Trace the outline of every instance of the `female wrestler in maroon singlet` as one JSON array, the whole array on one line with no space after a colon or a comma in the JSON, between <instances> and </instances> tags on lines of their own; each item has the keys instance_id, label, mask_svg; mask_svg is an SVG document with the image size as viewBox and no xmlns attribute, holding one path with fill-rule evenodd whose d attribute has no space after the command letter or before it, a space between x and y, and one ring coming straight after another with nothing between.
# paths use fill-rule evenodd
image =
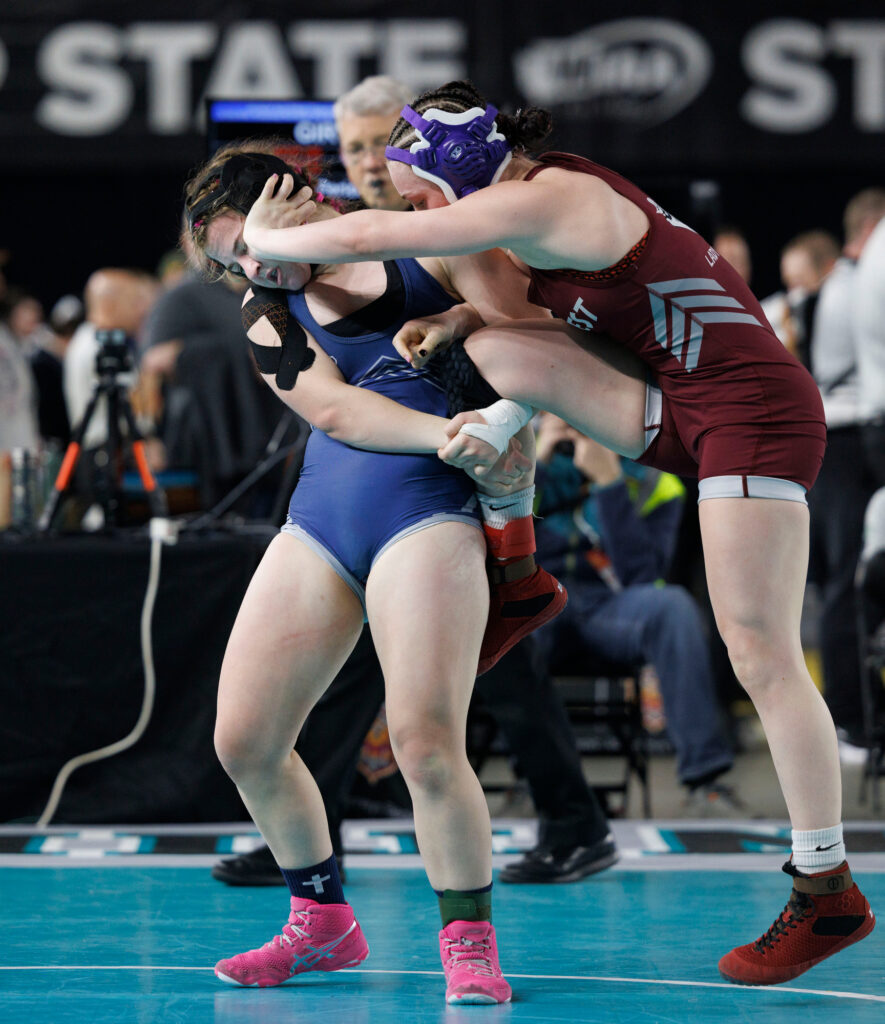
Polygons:
<instances>
[{"instance_id":1,"label":"female wrestler in maroon singlet","mask_svg":"<svg viewBox=\"0 0 885 1024\"><path fill-rule=\"evenodd\" d=\"M292 203L313 207L306 192L290 198L291 183L270 181L247 219L243 239L254 257L326 262L474 252L500 246L527 269L531 301L551 309L559 320L520 322L478 330L467 343L472 359L500 394L548 410L621 453L664 469L699 476L699 513L710 598L736 675L753 700L763 723L793 825L792 892L787 906L760 940L732 950L718 964L723 977L741 984L771 984L787 981L871 932L873 913L849 874L842 835L840 770L833 721L805 666L798 630L807 572L808 518L805 491L813 484L822 460L826 435L820 396L809 374L783 349L746 284L709 244L622 177L581 157L553 152L534 160L526 154L549 132L549 116L532 109L514 118L500 117L468 83L452 83L417 99L393 130L387 153L393 183L421 216L366 210L329 223L290 227ZM402 353L420 366L436 348L481 326L468 307L406 326L397 340ZM486 426L475 413L456 417L443 458L459 466L489 465L498 454L484 441L509 425Z\"/></svg>"}]
</instances>

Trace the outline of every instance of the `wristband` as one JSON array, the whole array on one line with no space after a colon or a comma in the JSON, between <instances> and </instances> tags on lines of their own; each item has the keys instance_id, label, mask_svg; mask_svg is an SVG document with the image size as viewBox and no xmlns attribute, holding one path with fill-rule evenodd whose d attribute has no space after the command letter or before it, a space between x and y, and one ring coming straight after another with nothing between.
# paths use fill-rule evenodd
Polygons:
<instances>
[{"instance_id":1,"label":"wristband","mask_svg":"<svg viewBox=\"0 0 885 1024\"><path fill-rule=\"evenodd\" d=\"M460 427L459 433L475 437L486 442L496 449L499 455L507 449L510 438L531 420L534 411L531 406L507 399L501 399L485 409L475 410L485 419L486 423L466 423Z\"/></svg>"}]
</instances>

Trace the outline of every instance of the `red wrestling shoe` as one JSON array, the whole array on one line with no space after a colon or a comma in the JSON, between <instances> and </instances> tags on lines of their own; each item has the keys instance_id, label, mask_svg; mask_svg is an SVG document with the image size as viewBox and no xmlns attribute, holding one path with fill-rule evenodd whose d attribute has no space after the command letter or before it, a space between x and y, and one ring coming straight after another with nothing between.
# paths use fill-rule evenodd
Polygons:
<instances>
[{"instance_id":1,"label":"red wrestling shoe","mask_svg":"<svg viewBox=\"0 0 885 1024\"><path fill-rule=\"evenodd\" d=\"M553 619L567 606L567 593L563 585L541 567L536 566L532 554L506 565L491 565L489 569L490 581L490 599L489 616L481 647L477 676L481 675L495 665L499 659L528 634Z\"/></svg>"},{"instance_id":2,"label":"red wrestling shoe","mask_svg":"<svg viewBox=\"0 0 885 1024\"><path fill-rule=\"evenodd\" d=\"M732 950L719 961L719 973L729 982L746 985L771 985L791 980L825 959L867 936L875 927L875 919L866 899L853 881L846 862L828 871L808 876L801 873L788 861L782 869L793 877L793 890L787 905L768 931L755 942Z\"/></svg>"}]
</instances>

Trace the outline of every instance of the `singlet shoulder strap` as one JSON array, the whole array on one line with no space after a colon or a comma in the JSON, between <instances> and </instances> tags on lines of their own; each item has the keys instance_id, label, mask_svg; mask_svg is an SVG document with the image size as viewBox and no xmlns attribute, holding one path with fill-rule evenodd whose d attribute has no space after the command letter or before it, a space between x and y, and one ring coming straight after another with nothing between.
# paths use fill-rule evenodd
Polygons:
<instances>
[{"instance_id":1,"label":"singlet shoulder strap","mask_svg":"<svg viewBox=\"0 0 885 1024\"><path fill-rule=\"evenodd\" d=\"M530 180L542 171L551 167L557 167L567 170L603 176L607 169L586 158L571 153L551 151L538 155L532 159L537 161L536 166L532 167L526 175L524 180Z\"/></svg>"},{"instance_id":2,"label":"singlet shoulder strap","mask_svg":"<svg viewBox=\"0 0 885 1024\"><path fill-rule=\"evenodd\" d=\"M341 337L353 337L368 333L375 333L390 327L401 315L405 297L405 286L402 273L395 260L385 260L384 265L386 276L386 285L384 293L363 307L329 324L324 325L322 329L330 334Z\"/></svg>"}]
</instances>

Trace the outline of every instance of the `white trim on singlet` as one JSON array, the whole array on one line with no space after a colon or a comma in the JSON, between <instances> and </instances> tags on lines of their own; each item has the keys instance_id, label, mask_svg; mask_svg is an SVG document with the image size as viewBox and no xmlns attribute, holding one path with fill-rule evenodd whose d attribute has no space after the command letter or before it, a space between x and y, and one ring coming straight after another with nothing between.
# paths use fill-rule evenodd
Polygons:
<instances>
[{"instance_id":1,"label":"white trim on singlet","mask_svg":"<svg viewBox=\"0 0 885 1024\"><path fill-rule=\"evenodd\" d=\"M287 516L287 520L281 528L281 532L286 533L301 541L328 563L360 600L366 620L366 603L365 588L359 581L327 547ZM483 529L481 521L475 517L453 513L436 513L407 526L391 537L378 551L372 560L372 567L382 554L399 541L408 536L443 522L457 522L472 526L479 530Z\"/></svg>"},{"instance_id":2,"label":"white trim on singlet","mask_svg":"<svg viewBox=\"0 0 885 1024\"><path fill-rule=\"evenodd\" d=\"M328 548L287 516L286 521L281 528L280 532L291 535L302 542L328 563L354 593L360 601L365 615L365 589L358 580Z\"/></svg>"},{"instance_id":3,"label":"white trim on singlet","mask_svg":"<svg viewBox=\"0 0 885 1024\"><path fill-rule=\"evenodd\" d=\"M655 383L655 379L650 373L646 382L645 415L644 425L645 441L644 451L646 451L659 434L662 420L663 398L661 388Z\"/></svg>"},{"instance_id":4,"label":"white trim on singlet","mask_svg":"<svg viewBox=\"0 0 885 1024\"><path fill-rule=\"evenodd\" d=\"M392 536L377 552L371 562L372 568L383 553L399 541L406 537L443 522L454 522L467 524L482 531L482 523L476 517L454 513L437 513L411 524Z\"/></svg>"},{"instance_id":5,"label":"white trim on singlet","mask_svg":"<svg viewBox=\"0 0 885 1024\"><path fill-rule=\"evenodd\" d=\"M793 481L773 477L745 475L724 475L709 477L699 481L698 502L706 499L740 497L780 499L807 504L806 489L799 484Z\"/></svg>"}]
</instances>

